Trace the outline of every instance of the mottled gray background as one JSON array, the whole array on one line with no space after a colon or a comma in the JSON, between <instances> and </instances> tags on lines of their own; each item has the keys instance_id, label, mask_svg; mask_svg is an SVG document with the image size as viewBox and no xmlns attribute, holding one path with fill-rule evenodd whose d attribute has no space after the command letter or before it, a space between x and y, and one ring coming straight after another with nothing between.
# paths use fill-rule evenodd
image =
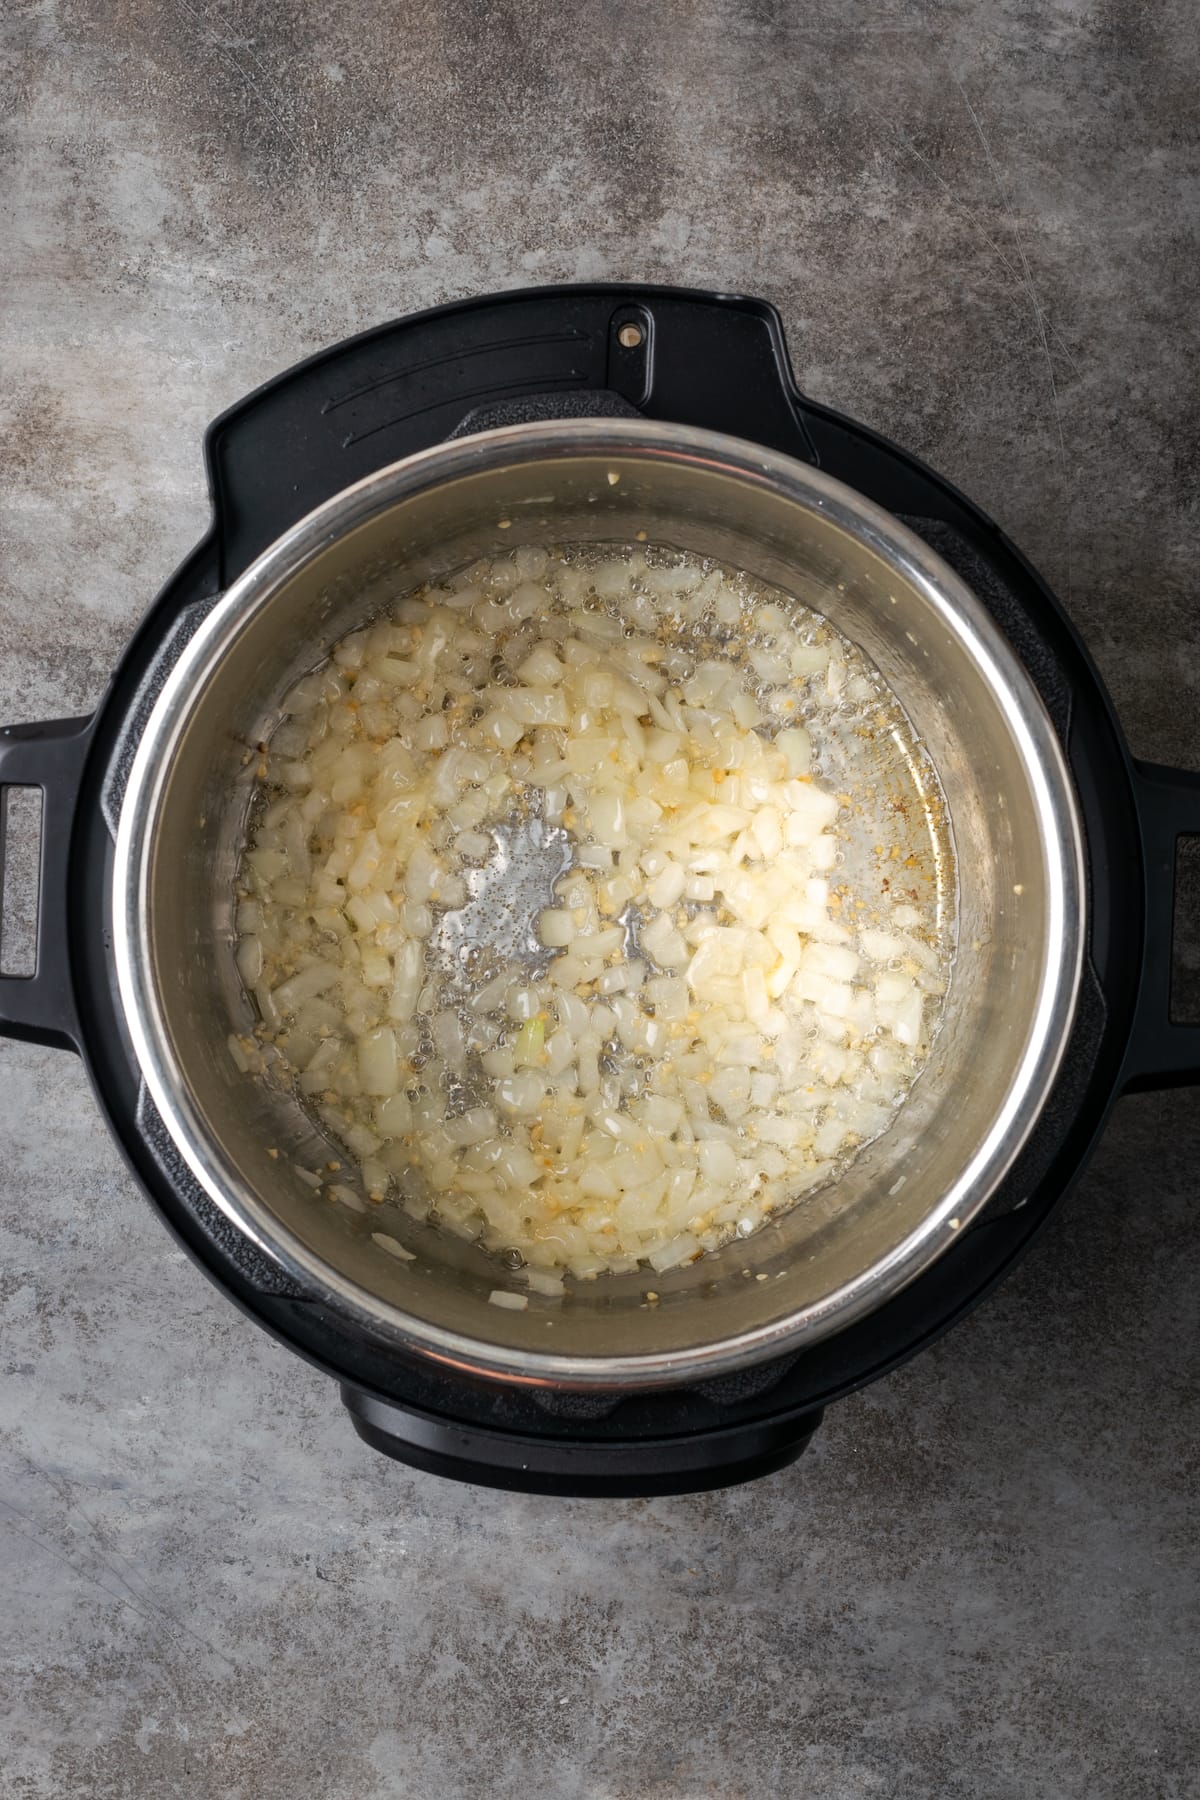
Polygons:
<instances>
[{"instance_id":1,"label":"mottled gray background","mask_svg":"<svg viewBox=\"0 0 1200 1800\"><path fill-rule=\"evenodd\" d=\"M461 1489L387 1465L354 1441L327 1384L244 1321L184 1262L126 1177L72 1058L6 1044L0 1050L0 1789L6 1799L452 1800L533 1795L626 1800L1196 1796L1198 1101L1186 1092L1122 1102L1087 1181L1007 1288L931 1354L833 1413L804 1464L747 1490L681 1500L568 1504ZM1193 0L926 0L867 6L712 0L627 5L198 0L7 0L0 183L0 716L11 721L88 710L138 615L205 523L199 438L208 418L290 361L391 314L488 288L597 276L746 288L781 305L802 386L910 445L976 496L1043 567L1086 632L1139 754L1200 765L1197 319L1200 31Z\"/></svg>"}]
</instances>

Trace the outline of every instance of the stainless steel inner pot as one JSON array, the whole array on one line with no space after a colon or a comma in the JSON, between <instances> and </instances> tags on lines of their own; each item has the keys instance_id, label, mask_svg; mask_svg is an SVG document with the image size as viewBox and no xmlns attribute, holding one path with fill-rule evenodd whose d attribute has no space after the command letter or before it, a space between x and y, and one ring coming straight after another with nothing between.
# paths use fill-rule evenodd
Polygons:
<instances>
[{"instance_id":1,"label":"stainless steel inner pot","mask_svg":"<svg viewBox=\"0 0 1200 1800\"><path fill-rule=\"evenodd\" d=\"M121 814L115 870L115 952L122 999L145 1080L170 1133L193 1172L229 1220L306 1287L376 1338L462 1368L532 1384L626 1386L675 1383L753 1363L833 1332L877 1305L925 1268L984 1205L1016 1155L1042 1108L1071 1026L1083 943L1082 834L1068 772L1044 707L1016 658L964 584L908 530L850 489L793 460L717 434L636 422L601 420L515 427L449 443L386 469L335 497L273 545L220 600L186 647L160 695L140 742ZM958 950L944 1020L929 1064L891 1126L837 1183L751 1237L663 1276L606 1276L516 1313L487 1304L504 1274L484 1252L393 1212L360 1217L313 1195L292 1170L337 1155L294 1099L238 1072L226 1048L229 1033L253 1023L233 965L234 873L254 775L246 748L271 733L280 695L340 637L418 583L522 542L630 541L641 530L651 541L717 557L813 605L870 657L896 692L937 768L952 823L958 870ZM403 1239L417 1259L399 1264L370 1241L379 1228Z\"/></svg>"}]
</instances>

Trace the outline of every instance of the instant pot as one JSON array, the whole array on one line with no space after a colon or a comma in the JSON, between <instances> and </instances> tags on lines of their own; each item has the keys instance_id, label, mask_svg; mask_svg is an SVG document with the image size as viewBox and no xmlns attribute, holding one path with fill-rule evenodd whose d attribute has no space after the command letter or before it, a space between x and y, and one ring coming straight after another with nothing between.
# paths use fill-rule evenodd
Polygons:
<instances>
[{"instance_id":1,"label":"instant pot","mask_svg":"<svg viewBox=\"0 0 1200 1800\"><path fill-rule=\"evenodd\" d=\"M723 1485L781 1466L805 1448L827 1403L894 1367L952 1324L1006 1272L1080 1172L1119 1092L1200 1079L1200 1029L1170 1018L1176 840L1200 827L1200 775L1133 762L1088 655L1050 592L994 525L952 487L896 447L796 392L778 314L758 300L664 289L600 286L508 294L400 320L329 350L268 384L215 423L206 438L212 528L150 609L93 718L14 727L0 733L0 785L42 789L43 827L36 971L0 979L0 1031L80 1052L117 1139L152 1202L202 1269L263 1326L337 1379L359 1435L403 1462L472 1481L562 1493L657 1493ZM955 834L959 943L946 1014L928 1065L895 1119L818 1206L793 1209L755 1235L656 1279L653 1307L640 1276L603 1277L517 1311L488 1307L498 1268L483 1252L396 1214L412 1259L399 1264L374 1246L372 1221L318 1200L290 1171L330 1149L291 1094L246 1080L227 1053L228 1032L253 1023L233 962L234 873L258 755L287 684L396 593L519 542L630 542L643 529L651 540L717 557L813 604L872 658L902 702L937 768Z\"/></svg>"}]
</instances>

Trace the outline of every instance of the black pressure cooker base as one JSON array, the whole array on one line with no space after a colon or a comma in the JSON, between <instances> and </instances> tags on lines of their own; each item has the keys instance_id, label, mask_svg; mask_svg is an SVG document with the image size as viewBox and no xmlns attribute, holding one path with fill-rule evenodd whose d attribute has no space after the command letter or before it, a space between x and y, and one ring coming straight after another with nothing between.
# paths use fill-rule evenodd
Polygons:
<instances>
[{"instance_id":1,"label":"black pressure cooker base","mask_svg":"<svg viewBox=\"0 0 1200 1800\"><path fill-rule=\"evenodd\" d=\"M55 726L74 771L73 828L50 834L65 889L83 897L57 920L69 951L70 993L51 995L24 1034L78 1045L127 1159L162 1216L204 1271L266 1329L339 1381L356 1430L372 1446L416 1467L476 1483L562 1494L655 1494L720 1486L779 1468L805 1448L825 1405L912 1357L968 1311L1011 1267L1082 1169L1117 1092L1138 996L1145 919L1133 768L1095 668L1050 592L986 516L907 453L795 391L778 314L759 300L665 289L591 285L501 295L403 319L329 350L279 377L214 423L205 442L214 513L210 532L161 594L129 648L97 717L74 737ZM1051 1096L1017 1163L978 1220L920 1277L872 1315L810 1348L745 1372L677 1390L579 1395L464 1377L364 1336L282 1273L225 1219L189 1172L142 1087L117 998L111 958L112 843L130 761L162 680L215 597L291 524L355 480L439 440L500 424L587 413L661 419L734 433L819 466L899 516L965 579L1013 645L1042 696L1071 766L1085 822L1089 867L1089 951L1073 1034Z\"/></svg>"}]
</instances>

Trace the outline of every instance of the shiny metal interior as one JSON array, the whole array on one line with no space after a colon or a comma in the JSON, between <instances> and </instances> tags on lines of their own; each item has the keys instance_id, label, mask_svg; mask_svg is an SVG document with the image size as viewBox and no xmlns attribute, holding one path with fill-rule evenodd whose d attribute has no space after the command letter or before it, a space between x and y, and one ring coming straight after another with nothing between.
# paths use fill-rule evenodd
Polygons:
<instances>
[{"instance_id":1,"label":"shiny metal interior","mask_svg":"<svg viewBox=\"0 0 1200 1800\"><path fill-rule=\"evenodd\" d=\"M388 469L338 496L273 546L223 598L189 644L158 700L137 754L120 821L114 911L119 982L138 1057L155 1102L189 1166L229 1219L300 1280L376 1336L457 1366L526 1381L580 1385L676 1382L753 1362L833 1331L875 1306L928 1265L988 1199L1038 1116L1070 1028L1081 957L1083 892L1080 829L1067 770L1043 706L1014 656L960 580L898 522L843 486L787 458L711 434L621 420L517 427L451 443ZM486 1304L504 1274L491 1257L392 1211L361 1218L313 1196L291 1169L333 1155L291 1095L238 1073L225 1047L229 1030L252 1022L231 955L234 871L251 788L253 746L273 729L273 702L343 634L417 582L519 542L626 541L641 529L654 541L718 557L813 605L868 654L898 695L938 772L952 823L958 866L958 958L932 1060L889 1131L858 1158L846 1177L748 1239L652 1281L660 1304L644 1305L645 1277L605 1277L515 1313ZM380 1228L404 1240L417 1260L398 1264L370 1241Z\"/></svg>"}]
</instances>

